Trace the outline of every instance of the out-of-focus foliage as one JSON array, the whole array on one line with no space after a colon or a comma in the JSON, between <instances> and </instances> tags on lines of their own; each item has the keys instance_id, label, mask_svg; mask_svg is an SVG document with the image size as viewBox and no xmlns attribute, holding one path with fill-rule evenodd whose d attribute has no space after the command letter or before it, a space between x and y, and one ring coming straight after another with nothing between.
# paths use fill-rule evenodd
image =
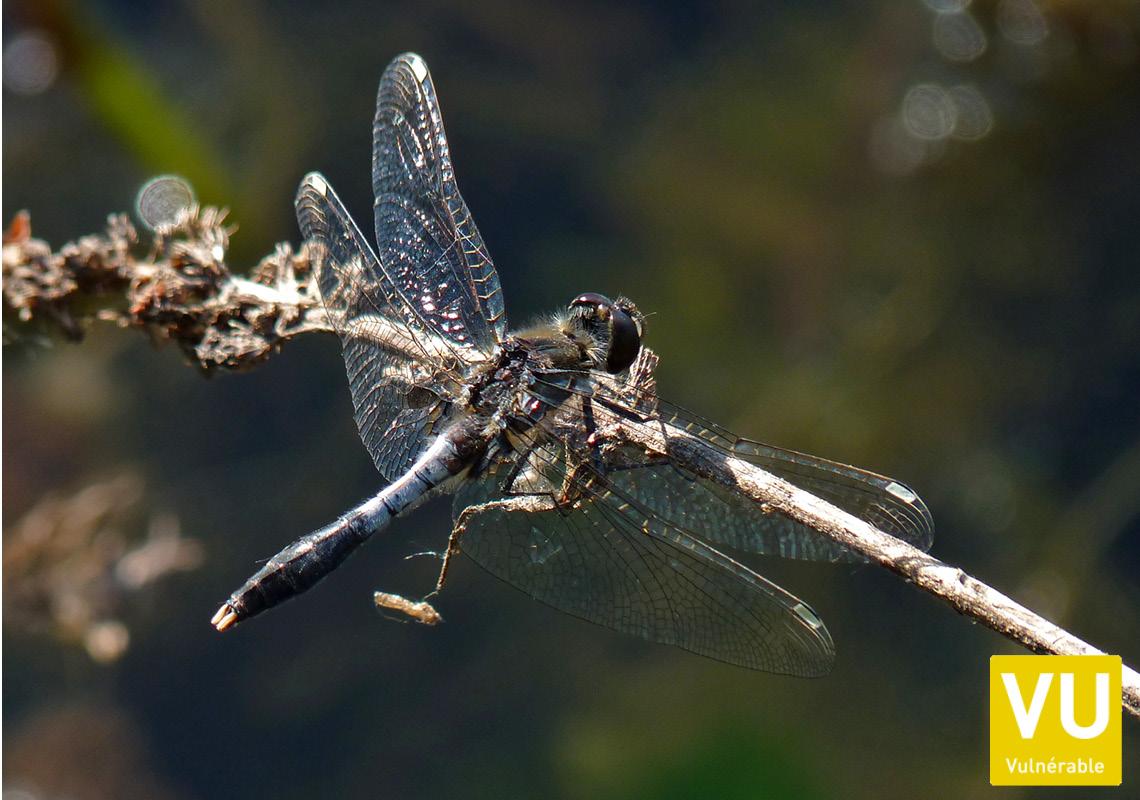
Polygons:
<instances>
[{"instance_id":1,"label":"out-of-focus foliage","mask_svg":"<svg viewBox=\"0 0 1140 800\"><path fill-rule=\"evenodd\" d=\"M28 633L48 633L65 643L81 644L95 661L110 662L122 657L129 643L129 630L119 618L128 606L139 602L138 592L171 573L192 570L201 564L201 550L197 542L181 537L178 520L166 514L151 518L147 538L134 542L127 532L140 526L131 517L143 493L139 477L127 474L109 481L92 484L69 498L46 497L5 532L3 565L6 626Z\"/></svg>"},{"instance_id":2,"label":"out-of-focus foliage","mask_svg":"<svg viewBox=\"0 0 1140 800\"><path fill-rule=\"evenodd\" d=\"M55 244L102 229L107 212L130 210L139 187L157 172L186 176L202 202L228 205L237 224L228 262L254 264L277 240L297 239L290 199L305 171L324 170L361 221L368 219L370 123L377 79L393 54L415 49L433 66L460 183L500 270L511 318L520 324L586 290L629 295L647 312L664 394L747 435L885 471L918 488L936 515L935 551L1129 661L1140 659L1140 268L1140 14L1135 3L937 0L839 4L453 3L56 2L7 2L4 11L4 220L29 207L39 235ZM463 564L437 604L447 623L435 629L391 623L370 608L374 587L421 595L437 564L403 555L443 547L448 509L432 505L394 528L311 594L223 638L208 628L209 612L265 557L376 489L378 479L356 438L336 341L311 336L250 374L205 381L171 349L156 350L115 329L94 329L82 346L20 342L4 349L4 524L7 532L48 494L94 483L128 464L146 476L149 503L174 511L207 552L204 568L161 584L124 608L132 646L113 666L95 665L83 652L5 626L5 785L34 797L278 796L859 797L976 796L986 792L986 658L1011 647L876 570L762 562L763 569L820 610L840 647L836 673L818 682L752 674L614 635L553 613ZM1125 725L1125 751L1137 753L1136 726Z\"/></svg>"}]
</instances>

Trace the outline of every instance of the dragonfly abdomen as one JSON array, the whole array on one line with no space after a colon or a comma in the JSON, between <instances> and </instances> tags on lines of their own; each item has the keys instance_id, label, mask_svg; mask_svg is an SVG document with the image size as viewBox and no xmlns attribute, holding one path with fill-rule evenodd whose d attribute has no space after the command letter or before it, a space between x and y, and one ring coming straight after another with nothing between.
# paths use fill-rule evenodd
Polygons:
<instances>
[{"instance_id":1,"label":"dragonfly abdomen","mask_svg":"<svg viewBox=\"0 0 1140 800\"><path fill-rule=\"evenodd\" d=\"M486 444L472 424L464 424L450 428L439 436L406 472L373 497L351 510L335 522L303 536L282 550L245 582L215 614L212 623L218 630L224 630L307 590L343 563L350 554L399 514L419 502L430 492L464 470L482 451Z\"/></svg>"}]
</instances>

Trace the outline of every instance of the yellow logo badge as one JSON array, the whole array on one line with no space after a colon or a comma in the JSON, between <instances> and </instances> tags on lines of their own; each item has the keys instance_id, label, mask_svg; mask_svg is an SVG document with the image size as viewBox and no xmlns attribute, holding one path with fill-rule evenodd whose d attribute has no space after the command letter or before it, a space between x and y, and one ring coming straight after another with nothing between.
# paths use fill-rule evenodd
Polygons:
<instances>
[{"instance_id":1,"label":"yellow logo badge","mask_svg":"<svg viewBox=\"0 0 1140 800\"><path fill-rule=\"evenodd\" d=\"M992 656L990 662L990 781L992 785L1120 785L1122 778L1121 690L1122 662L1119 656Z\"/></svg>"}]
</instances>

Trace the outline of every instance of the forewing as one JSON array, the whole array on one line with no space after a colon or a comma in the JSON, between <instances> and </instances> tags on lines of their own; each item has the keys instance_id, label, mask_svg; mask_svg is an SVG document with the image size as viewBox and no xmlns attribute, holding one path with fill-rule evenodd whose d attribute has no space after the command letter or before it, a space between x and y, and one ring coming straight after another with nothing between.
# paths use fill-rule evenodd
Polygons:
<instances>
[{"instance_id":1,"label":"forewing","mask_svg":"<svg viewBox=\"0 0 1140 800\"><path fill-rule=\"evenodd\" d=\"M667 424L699 438L727 454L753 464L827 501L883 531L923 550L929 550L933 540L933 519L924 502L911 488L894 479L856 467L738 437L675 406L659 404L660 419ZM838 561L862 561L866 559L804 525L778 513L764 513L751 499L745 498L679 468L664 469L654 466L647 475L630 475L627 479L645 501L686 519L701 519L700 530L709 532L709 539L745 551L800 559Z\"/></svg>"},{"instance_id":2,"label":"forewing","mask_svg":"<svg viewBox=\"0 0 1140 800\"><path fill-rule=\"evenodd\" d=\"M581 472L573 482L578 497L563 507L539 512L507 511L495 504L475 513L460 541L461 550L490 572L548 605L592 622L651 641L674 645L698 654L753 669L802 676L824 675L831 669L835 645L820 619L805 603L609 486L598 473L580 481ZM566 474L565 459L558 446L550 442L526 454L524 468L511 481L504 473L510 464L463 486L456 499L456 511L511 496L557 496Z\"/></svg>"},{"instance_id":3,"label":"forewing","mask_svg":"<svg viewBox=\"0 0 1140 800\"><path fill-rule=\"evenodd\" d=\"M933 521L927 506L912 489L894 479L844 464L743 439L710 422L657 398L652 373L657 358L645 347L627 374L617 377L588 372L570 380L563 374L541 380L537 393L545 386L551 401L570 389L581 396L590 396L595 410L595 424L602 424L605 414L617 414L629 424L649 424L665 432L682 432L697 437L724 454L752 463L831 503L887 533L927 551L933 540ZM609 476L614 486L665 518L698 533L702 539L740 551L808 560L861 561L866 559L810 528L778 513L766 513L752 500L704 479L666 458L626 465Z\"/></svg>"},{"instance_id":4,"label":"forewing","mask_svg":"<svg viewBox=\"0 0 1140 800\"><path fill-rule=\"evenodd\" d=\"M457 186L433 82L423 59L409 52L391 61L380 82L374 126L373 175L376 233L380 259L399 290L442 335L459 346L475 346L488 353L505 334L506 322L503 299L496 270Z\"/></svg>"},{"instance_id":5,"label":"forewing","mask_svg":"<svg viewBox=\"0 0 1140 800\"><path fill-rule=\"evenodd\" d=\"M452 344L438 336L399 296L374 254L328 182L315 172L302 181L295 204L302 235L309 241L320 292L330 321L340 335L359 433L379 472L389 481L402 474L423 449L442 410L447 392L446 375L460 360Z\"/></svg>"}]
</instances>

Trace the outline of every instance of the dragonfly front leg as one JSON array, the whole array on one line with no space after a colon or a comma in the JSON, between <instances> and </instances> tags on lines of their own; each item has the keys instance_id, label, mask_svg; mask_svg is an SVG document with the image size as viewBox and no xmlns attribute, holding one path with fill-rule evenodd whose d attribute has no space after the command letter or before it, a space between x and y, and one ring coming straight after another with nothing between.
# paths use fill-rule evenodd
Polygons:
<instances>
[{"instance_id":1,"label":"dragonfly front leg","mask_svg":"<svg viewBox=\"0 0 1140 800\"><path fill-rule=\"evenodd\" d=\"M434 591L429 596L436 594L442 590L446 581L452 557L461 553L460 541L470 520L480 513L491 511L520 512L535 513L558 509L558 502L549 495L534 494L507 498L468 506L458 516L449 538L447 547Z\"/></svg>"}]
</instances>

